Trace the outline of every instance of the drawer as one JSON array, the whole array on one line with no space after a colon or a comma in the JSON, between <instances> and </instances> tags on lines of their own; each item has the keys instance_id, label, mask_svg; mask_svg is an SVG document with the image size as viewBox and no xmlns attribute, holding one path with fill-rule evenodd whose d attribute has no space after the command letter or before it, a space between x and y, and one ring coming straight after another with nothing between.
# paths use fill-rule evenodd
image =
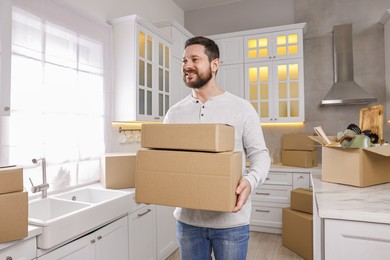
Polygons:
<instances>
[{"instance_id":1,"label":"drawer","mask_svg":"<svg viewBox=\"0 0 390 260\"><path fill-rule=\"evenodd\" d=\"M259 187L261 187L267 185L288 185L292 186L293 183L292 178L292 173L290 172L269 172L269 173L264 183L263 184L258 186Z\"/></svg>"},{"instance_id":2,"label":"drawer","mask_svg":"<svg viewBox=\"0 0 390 260\"><path fill-rule=\"evenodd\" d=\"M0 251L0 259L35 259L36 257L36 250L37 248L36 243L36 239L37 238L33 237L26 240L22 240L22 241L16 243L15 245Z\"/></svg>"},{"instance_id":3,"label":"drawer","mask_svg":"<svg viewBox=\"0 0 390 260\"><path fill-rule=\"evenodd\" d=\"M308 173L293 173L293 188L309 188L310 186L310 174Z\"/></svg>"},{"instance_id":4,"label":"drawer","mask_svg":"<svg viewBox=\"0 0 390 260\"><path fill-rule=\"evenodd\" d=\"M267 185L263 185L263 187L259 188L256 189L254 194L252 196L252 201L261 201L270 202L285 203L289 204L290 202L290 196L292 188L292 186L279 186Z\"/></svg>"},{"instance_id":5,"label":"drawer","mask_svg":"<svg viewBox=\"0 0 390 260\"><path fill-rule=\"evenodd\" d=\"M264 226L276 228L282 228L282 209L285 207L289 207L289 204L283 204L285 203L279 205L281 206L276 207L265 205L252 205L252 210L251 214L250 225Z\"/></svg>"}]
</instances>

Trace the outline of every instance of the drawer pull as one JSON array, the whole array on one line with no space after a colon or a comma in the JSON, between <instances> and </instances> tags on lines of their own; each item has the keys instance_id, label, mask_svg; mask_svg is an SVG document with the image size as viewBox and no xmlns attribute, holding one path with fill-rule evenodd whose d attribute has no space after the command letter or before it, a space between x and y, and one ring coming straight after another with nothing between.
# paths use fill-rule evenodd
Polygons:
<instances>
[{"instance_id":1,"label":"drawer pull","mask_svg":"<svg viewBox=\"0 0 390 260\"><path fill-rule=\"evenodd\" d=\"M147 211L143 213L139 213L138 216L139 217L141 217L149 213L150 211L151 213L151 209L147 209Z\"/></svg>"},{"instance_id":2,"label":"drawer pull","mask_svg":"<svg viewBox=\"0 0 390 260\"><path fill-rule=\"evenodd\" d=\"M256 195L270 195L270 193L262 192L256 192Z\"/></svg>"},{"instance_id":3,"label":"drawer pull","mask_svg":"<svg viewBox=\"0 0 390 260\"><path fill-rule=\"evenodd\" d=\"M268 177L264 180L270 180L270 178Z\"/></svg>"},{"instance_id":4,"label":"drawer pull","mask_svg":"<svg viewBox=\"0 0 390 260\"><path fill-rule=\"evenodd\" d=\"M9 256L6 256L6 260L13 260L13 257Z\"/></svg>"},{"instance_id":5,"label":"drawer pull","mask_svg":"<svg viewBox=\"0 0 390 260\"><path fill-rule=\"evenodd\" d=\"M89 242L92 244L93 244L97 241L94 239L93 239Z\"/></svg>"},{"instance_id":6,"label":"drawer pull","mask_svg":"<svg viewBox=\"0 0 390 260\"><path fill-rule=\"evenodd\" d=\"M103 239L102 238L102 236L100 235L96 238L99 240Z\"/></svg>"},{"instance_id":7,"label":"drawer pull","mask_svg":"<svg viewBox=\"0 0 390 260\"><path fill-rule=\"evenodd\" d=\"M256 209L256 212L268 213L271 211L269 210L262 210Z\"/></svg>"}]
</instances>

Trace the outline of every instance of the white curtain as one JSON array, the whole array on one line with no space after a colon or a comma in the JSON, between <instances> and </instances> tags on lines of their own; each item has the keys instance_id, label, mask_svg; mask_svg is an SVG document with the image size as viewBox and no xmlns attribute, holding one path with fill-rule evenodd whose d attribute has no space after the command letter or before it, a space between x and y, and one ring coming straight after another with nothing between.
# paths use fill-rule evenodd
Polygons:
<instances>
[{"instance_id":1,"label":"white curtain","mask_svg":"<svg viewBox=\"0 0 390 260\"><path fill-rule=\"evenodd\" d=\"M12 21L11 114L9 121L9 162L24 166L25 187L30 188L28 178L32 179L35 185L42 183L40 167L32 164L31 158L45 157L47 162L47 175L51 191L99 180L99 155L106 152L111 131L111 89L110 50L111 28L106 24L97 21L57 1L51 0L13 0Z\"/></svg>"}]
</instances>

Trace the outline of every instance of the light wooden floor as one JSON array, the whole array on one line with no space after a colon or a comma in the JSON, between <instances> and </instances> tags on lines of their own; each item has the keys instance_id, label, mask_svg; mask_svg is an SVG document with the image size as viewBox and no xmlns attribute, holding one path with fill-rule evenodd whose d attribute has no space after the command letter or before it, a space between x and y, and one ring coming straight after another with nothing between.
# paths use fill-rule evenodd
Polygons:
<instances>
[{"instance_id":1,"label":"light wooden floor","mask_svg":"<svg viewBox=\"0 0 390 260\"><path fill-rule=\"evenodd\" d=\"M281 235L272 234L256 232L250 232L250 238L248 247L248 251L247 260L301 260L305 259L283 246L282 243ZM167 260L180 260L180 254L177 249Z\"/></svg>"}]
</instances>

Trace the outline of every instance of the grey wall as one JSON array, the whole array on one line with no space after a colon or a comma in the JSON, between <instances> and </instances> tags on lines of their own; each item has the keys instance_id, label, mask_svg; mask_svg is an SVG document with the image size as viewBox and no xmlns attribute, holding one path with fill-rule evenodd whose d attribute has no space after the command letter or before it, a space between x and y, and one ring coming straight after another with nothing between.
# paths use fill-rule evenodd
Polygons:
<instances>
[{"instance_id":1,"label":"grey wall","mask_svg":"<svg viewBox=\"0 0 390 260\"><path fill-rule=\"evenodd\" d=\"M186 11L184 15L184 25L189 31L195 35L209 35L260 28L294 23L294 0L243 0L238 2L199 10Z\"/></svg>"},{"instance_id":2,"label":"grey wall","mask_svg":"<svg viewBox=\"0 0 390 260\"><path fill-rule=\"evenodd\" d=\"M377 104L385 104L384 40L383 25L378 22L390 5L390 0L377 0L371 1L359 0L294 0L294 5L289 1L272 1L271 6L262 5L262 8L258 7L259 14L269 13L275 15L266 22L258 20L258 24L272 26L283 24L291 19L289 8L293 8L295 19L291 23L307 22L307 32L304 36L305 104L306 124L301 127L285 127L267 126L263 127L266 141L275 160L280 160L281 144L281 137L284 133L299 132L313 132L313 127L321 125L328 134L333 135L347 127L349 123L359 124L360 109L367 106L363 105L323 107L319 106L321 100L328 92L333 82L333 60L332 31L334 25L348 23L352 23L353 29L354 65L355 81L378 99ZM253 24L249 24L248 20L253 18L249 15L252 11L245 11L244 8L255 5L254 1L244 1L241 8L236 8L241 18L235 18L236 26L228 25L224 26L225 17L229 17L234 10L226 10L226 16L222 8L218 11L210 9L203 13L209 17L201 16L200 12L185 12L185 25L192 33L208 35L212 29L213 34L217 34L234 31L238 28L245 29L253 29ZM390 127L388 122L384 123L385 140L390 140ZM280 19L278 9L283 8L288 17L286 20ZM207 27L203 24L214 19L220 28L211 24ZM195 18L196 14L200 15L197 23Z\"/></svg>"}]
</instances>

